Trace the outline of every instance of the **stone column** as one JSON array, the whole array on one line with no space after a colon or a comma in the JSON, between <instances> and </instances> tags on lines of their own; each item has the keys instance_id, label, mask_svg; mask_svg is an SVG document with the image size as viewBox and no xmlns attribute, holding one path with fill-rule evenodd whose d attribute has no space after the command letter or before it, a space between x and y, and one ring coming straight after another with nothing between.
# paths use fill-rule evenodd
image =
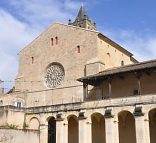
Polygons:
<instances>
[{"instance_id":1,"label":"stone column","mask_svg":"<svg viewBox=\"0 0 156 143\"><path fill-rule=\"evenodd\" d=\"M135 120L136 134L136 143L150 143L149 128L149 124L148 120L145 120L144 116L135 116Z\"/></svg>"},{"instance_id":2,"label":"stone column","mask_svg":"<svg viewBox=\"0 0 156 143\"><path fill-rule=\"evenodd\" d=\"M106 139L106 143L119 143L119 138L118 123L118 118L116 117L105 117L105 129Z\"/></svg>"},{"instance_id":3,"label":"stone column","mask_svg":"<svg viewBox=\"0 0 156 143\"><path fill-rule=\"evenodd\" d=\"M40 126L40 143L48 143L48 124L46 121L45 123L41 123Z\"/></svg>"},{"instance_id":4,"label":"stone column","mask_svg":"<svg viewBox=\"0 0 156 143\"><path fill-rule=\"evenodd\" d=\"M149 123L149 119L147 116L146 120L144 117L144 129L145 137L145 141L146 143L150 143L150 130ZM148 114L146 115L148 116Z\"/></svg>"},{"instance_id":5,"label":"stone column","mask_svg":"<svg viewBox=\"0 0 156 143\"><path fill-rule=\"evenodd\" d=\"M57 120L56 123L56 143L68 143L68 122L66 120L62 121L64 120L61 121Z\"/></svg>"},{"instance_id":6,"label":"stone column","mask_svg":"<svg viewBox=\"0 0 156 143\"><path fill-rule=\"evenodd\" d=\"M86 118L79 118L79 143L92 143L92 127L90 126L92 126L91 122L91 118L89 116L86 120Z\"/></svg>"}]
</instances>

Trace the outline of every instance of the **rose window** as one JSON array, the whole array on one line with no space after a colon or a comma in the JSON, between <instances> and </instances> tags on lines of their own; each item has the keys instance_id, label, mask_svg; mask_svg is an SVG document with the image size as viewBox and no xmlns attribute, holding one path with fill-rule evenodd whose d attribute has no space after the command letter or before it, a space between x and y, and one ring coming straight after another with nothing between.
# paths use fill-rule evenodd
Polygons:
<instances>
[{"instance_id":1,"label":"rose window","mask_svg":"<svg viewBox=\"0 0 156 143\"><path fill-rule=\"evenodd\" d=\"M65 74L64 69L62 65L57 63L54 63L50 65L46 70L44 78L45 79L45 83L48 88L55 88L60 85L64 78Z\"/></svg>"}]
</instances>

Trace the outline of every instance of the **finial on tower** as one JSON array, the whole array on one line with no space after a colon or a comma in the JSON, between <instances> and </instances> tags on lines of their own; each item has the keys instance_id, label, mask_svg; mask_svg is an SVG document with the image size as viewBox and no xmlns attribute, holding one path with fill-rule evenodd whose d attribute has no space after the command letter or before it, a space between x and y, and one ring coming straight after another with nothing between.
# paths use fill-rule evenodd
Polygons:
<instances>
[{"instance_id":1,"label":"finial on tower","mask_svg":"<svg viewBox=\"0 0 156 143\"><path fill-rule=\"evenodd\" d=\"M68 25L71 25L71 19L68 20Z\"/></svg>"},{"instance_id":2,"label":"finial on tower","mask_svg":"<svg viewBox=\"0 0 156 143\"><path fill-rule=\"evenodd\" d=\"M83 5L83 2L82 4L79 11L77 16L74 22L72 23L71 24L71 20L67 23L70 25L76 26L80 27L92 30L96 30L96 26L94 21L93 23L92 21L88 16L86 11Z\"/></svg>"}]
</instances>

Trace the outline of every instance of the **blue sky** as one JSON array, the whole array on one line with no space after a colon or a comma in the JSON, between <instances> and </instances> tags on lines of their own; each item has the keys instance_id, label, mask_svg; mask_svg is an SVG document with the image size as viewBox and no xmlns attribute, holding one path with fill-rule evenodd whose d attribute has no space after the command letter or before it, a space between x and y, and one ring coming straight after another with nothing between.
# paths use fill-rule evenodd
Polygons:
<instances>
[{"instance_id":1,"label":"blue sky","mask_svg":"<svg viewBox=\"0 0 156 143\"><path fill-rule=\"evenodd\" d=\"M82 4L85 6L89 16L97 23L97 29L105 35L112 39L121 45L134 54L134 57L141 61L148 60L156 58L156 1L154 0L0 0L0 28L1 26L0 35L0 66L0 80L14 80L16 75L18 71L18 57L17 53L49 26L54 22L58 22L67 23L70 17L73 21L77 14L79 9ZM10 87L7 83L4 86Z\"/></svg>"},{"instance_id":2,"label":"blue sky","mask_svg":"<svg viewBox=\"0 0 156 143\"><path fill-rule=\"evenodd\" d=\"M98 19L98 23L103 24L106 26L116 28L129 29L133 29L139 32L140 32L143 30L151 30L154 28L156 28L156 24L155 18L156 20L156 15L154 14L156 11L155 7L156 5L156 1L152 0L148 1L149 0L106 0L102 0L94 6L94 9L96 9L95 14L93 12L93 17ZM101 11L102 13L102 15L98 16L98 15Z\"/></svg>"}]
</instances>

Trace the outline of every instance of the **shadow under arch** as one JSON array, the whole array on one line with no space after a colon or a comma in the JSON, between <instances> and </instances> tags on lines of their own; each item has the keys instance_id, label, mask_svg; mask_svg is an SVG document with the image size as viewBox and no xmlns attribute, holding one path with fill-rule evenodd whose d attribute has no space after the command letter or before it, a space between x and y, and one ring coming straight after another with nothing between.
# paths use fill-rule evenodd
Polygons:
<instances>
[{"instance_id":1,"label":"shadow under arch","mask_svg":"<svg viewBox=\"0 0 156 143\"><path fill-rule=\"evenodd\" d=\"M48 126L48 143L56 143L56 121L54 117L52 116L51 116L47 118Z\"/></svg>"},{"instance_id":2,"label":"shadow under arch","mask_svg":"<svg viewBox=\"0 0 156 143\"><path fill-rule=\"evenodd\" d=\"M70 115L67 117L68 121L68 143L78 143L79 141L79 128L78 117L76 115L72 114L73 115Z\"/></svg>"},{"instance_id":3,"label":"shadow under arch","mask_svg":"<svg viewBox=\"0 0 156 143\"><path fill-rule=\"evenodd\" d=\"M92 143L104 143L106 142L105 127L105 122L104 115L103 115L100 113L96 112L91 115L92 127Z\"/></svg>"},{"instance_id":4,"label":"shadow under arch","mask_svg":"<svg viewBox=\"0 0 156 143\"><path fill-rule=\"evenodd\" d=\"M119 129L119 143L136 143L136 134L135 123L135 119L133 115L130 111L126 110L124 110L118 113L118 117L119 125L118 123Z\"/></svg>"},{"instance_id":5,"label":"shadow under arch","mask_svg":"<svg viewBox=\"0 0 156 143\"><path fill-rule=\"evenodd\" d=\"M150 137L150 143L155 143L156 139L156 134L155 136L156 130L156 108L154 108L150 110L148 114L149 118L149 123Z\"/></svg>"}]
</instances>

